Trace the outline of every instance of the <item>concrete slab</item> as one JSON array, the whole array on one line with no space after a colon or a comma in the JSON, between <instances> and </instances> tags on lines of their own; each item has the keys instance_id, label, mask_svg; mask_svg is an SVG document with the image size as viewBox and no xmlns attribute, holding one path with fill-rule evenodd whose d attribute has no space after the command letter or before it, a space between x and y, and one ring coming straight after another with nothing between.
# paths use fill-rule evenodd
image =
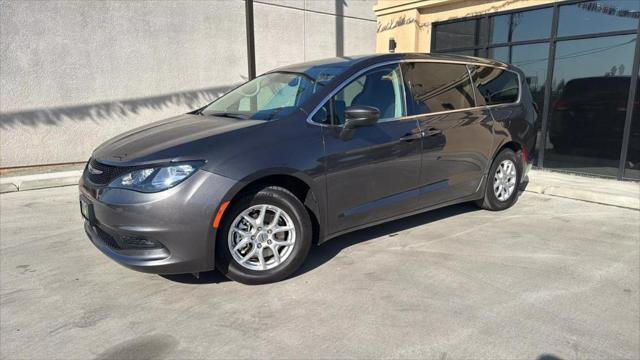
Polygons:
<instances>
[{"instance_id":1,"label":"concrete slab","mask_svg":"<svg viewBox=\"0 0 640 360\"><path fill-rule=\"evenodd\" d=\"M537 193L603 204L616 206L633 209L640 209L640 182L624 181L583 176L569 174L549 171L537 170L532 170L529 174L530 181L526 190Z\"/></svg>"},{"instance_id":2,"label":"concrete slab","mask_svg":"<svg viewBox=\"0 0 640 360\"><path fill-rule=\"evenodd\" d=\"M85 237L77 203L77 190L69 187L0 194L0 358L120 359L227 358L341 358L535 359L640 358L640 211L524 192L515 206L504 212L483 211L467 204L449 207L341 236L313 249L302 270L292 278L276 284L251 287L227 281L216 272L205 273L196 281L191 275L164 277L130 271L105 258Z\"/></svg>"},{"instance_id":3,"label":"concrete slab","mask_svg":"<svg viewBox=\"0 0 640 360\"><path fill-rule=\"evenodd\" d=\"M5 186L9 189L16 187L19 191L39 189L73 185L77 185L79 180L82 175L83 170L74 170L70 171L36 174L11 177L0 177L0 184L4 185L2 189L4 190Z\"/></svg>"},{"instance_id":4,"label":"concrete slab","mask_svg":"<svg viewBox=\"0 0 640 360\"><path fill-rule=\"evenodd\" d=\"M18 187L15 184L11 183L0 183L0 193L6 193L11 192L18 191Z\"/></svg>"}]
</instances>

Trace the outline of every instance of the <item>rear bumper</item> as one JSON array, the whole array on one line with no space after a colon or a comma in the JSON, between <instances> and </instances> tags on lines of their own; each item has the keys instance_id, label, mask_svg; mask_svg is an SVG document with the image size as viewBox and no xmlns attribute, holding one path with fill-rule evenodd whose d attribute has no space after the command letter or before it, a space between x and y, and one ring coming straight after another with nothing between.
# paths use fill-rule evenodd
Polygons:
<instances>
[{"instance_id":1,"label":"rear bumper","mask_svg":"<svg viewBox=\"0 0 640 360\"><path fill-rule=\"evenodd\" d=\"M236 181L201 170L176 187L157 193L143 193L121 189L101 188L93 189L80 180L80 196L92 205L94 215L90 221L85 220L85 231L93 244L107 256L124 266L138 271L161 274L173 274L206 271L214 268L215 232L211 224L220 203Z\"/></svg>"}]
</instances>

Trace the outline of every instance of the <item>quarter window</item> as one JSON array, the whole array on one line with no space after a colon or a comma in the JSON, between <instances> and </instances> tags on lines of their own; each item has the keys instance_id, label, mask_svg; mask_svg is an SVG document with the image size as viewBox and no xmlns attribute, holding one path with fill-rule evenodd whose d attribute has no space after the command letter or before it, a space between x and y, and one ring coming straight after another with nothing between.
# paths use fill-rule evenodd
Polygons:
<instances>
[{"instance_id":1,"label":"quarter window","mask_svg":"<svg viewBox=\"0 0 640 360\"><path fill-rule=\"evenodd\" d=\"M513 72L498 68L482 66L476 67L476 73L473 77L480 95L484 100L487 105L492 105L510 103L516 102L519 96L519 83L517 74Z\"/></svg>"},{"instance_id":2,"label":"quarter window","mask_svg":"<svg viewBox=\"0 0 640 360\"><path fill-rule=\"evenodd\" d=\"M410 96L408 96L408 103L412 114L420 114L444 111L458 110L473 107L475 106L473 90L466 66L461 64L452 64L421 62L403 64L404 68L405 79L407 87L410 91Z\"/></svg>"}]
</instances>

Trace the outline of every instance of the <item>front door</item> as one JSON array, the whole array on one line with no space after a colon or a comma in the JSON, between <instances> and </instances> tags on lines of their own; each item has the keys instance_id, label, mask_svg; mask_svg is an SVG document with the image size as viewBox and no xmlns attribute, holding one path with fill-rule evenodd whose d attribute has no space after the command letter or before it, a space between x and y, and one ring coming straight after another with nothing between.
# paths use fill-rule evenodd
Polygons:
<instances>
[{"instance_id":1,"label":"front door","mask_svg":"<svg viewBox=\"0 0 640 360\"><path fill-rule=\"evenodd\" d=\"M415 119L406 119L405 92L402 82L399 66L395 64L372 69L345 86L321 109L320 114L329 114L332 125L322 128L325 144L325 159L327 186L327 200L329 232L333 233L395 216L413 210L417 207L417 188L420 164L420 133ZM376 107L380 112L380 120L374 125L355 129L346 134L343 127L346 108L355 105L366 105Z\"/></svg>"}]
</instances>

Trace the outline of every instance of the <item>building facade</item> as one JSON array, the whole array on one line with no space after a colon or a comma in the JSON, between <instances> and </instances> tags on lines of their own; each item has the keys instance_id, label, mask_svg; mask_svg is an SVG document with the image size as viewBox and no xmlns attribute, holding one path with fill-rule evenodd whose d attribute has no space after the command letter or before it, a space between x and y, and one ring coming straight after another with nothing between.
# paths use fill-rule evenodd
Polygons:
<instances>
[{"instance_id":1,"label":"building facade","mask_svg":"<svg viewBox=\"0 0 640 360\"><path fill-rule=\"evenodd\" d=\"M195 109L209 102L230 88L248 79L245 0L121 1L40 1L0 0L0 169L5 168L86 161L94 148L107 139L130 129ZM375 52L376 19L373 10L376 0L349 0L323 1L301 0L254 0L255 59L258 74L287 64L343 55Z\"/></svg>"},{"instance_id":2,"label":"building facade","mask_svg":"<svg viewBox=\"0 0 640 360\"><path fill-rule=\"evenodd\" d=\"M640 16L640 0L557 1L539 0L508 0L492 1L470 0L379 0L374 10L378 20L376 46L377 52L386 52L395 46L395 52L443 52L491 58L518 66L523 70L540 112L536 167L621 179L640 180L640 86L639 78L640 46L639 36Z\"/></svg>"}]
</instances>

